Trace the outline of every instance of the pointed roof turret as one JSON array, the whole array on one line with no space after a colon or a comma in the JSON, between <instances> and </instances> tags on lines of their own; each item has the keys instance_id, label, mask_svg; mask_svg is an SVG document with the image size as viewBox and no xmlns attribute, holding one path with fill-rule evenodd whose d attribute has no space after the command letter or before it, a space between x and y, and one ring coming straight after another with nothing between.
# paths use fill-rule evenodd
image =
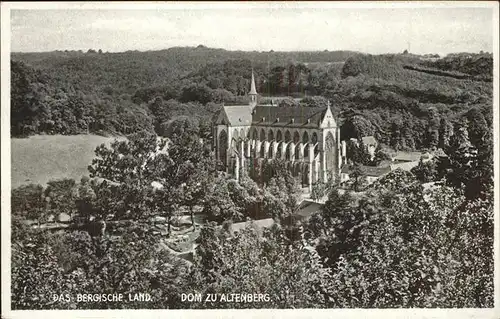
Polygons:
<instances>
[{"instance_id":1,"label":"pointed roof turret","mask_svg":"<svg viewBox=\"0 0 500 319\"><path fill-rule=\"evenodd\" d=\"M255 83L254 74L253 70L252 68L251 82L251 86L250 90L248 94L251 95L257 95Z\"/></svg>"}]
</instances>

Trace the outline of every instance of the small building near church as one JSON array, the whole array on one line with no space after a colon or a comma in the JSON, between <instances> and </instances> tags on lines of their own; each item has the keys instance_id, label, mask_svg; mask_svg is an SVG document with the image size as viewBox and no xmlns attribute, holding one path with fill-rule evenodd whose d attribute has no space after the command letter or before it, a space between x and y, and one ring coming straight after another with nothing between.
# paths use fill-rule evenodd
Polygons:
<instances>
[{"instance_id":1,"label":"small building near church","mask_svg":"<svg viewBox=\"0 0 500 319\"><path fill-rule=\"evenodd\" d=\"M378 145L378 143L374 136L366 136L364 137L362 137L362 141L365 148L369 155L372 161L375 156L375 151Z\"/></svg>"},{"instance_id":2,"label":"small building near church","mask_svg":"<svg viewBox=\"0 0 500 319\"><path fill-rule=\"evenodd\" d=\"M361 168L364 176L368 184L372 183L379 178L387 174L392 170L390 166L379 167L381 166L370 166L362 165ZM353 169L354 168L348 165L344 165L341 171L341 183L349 180Z\"/></svg>"}]
</instances>

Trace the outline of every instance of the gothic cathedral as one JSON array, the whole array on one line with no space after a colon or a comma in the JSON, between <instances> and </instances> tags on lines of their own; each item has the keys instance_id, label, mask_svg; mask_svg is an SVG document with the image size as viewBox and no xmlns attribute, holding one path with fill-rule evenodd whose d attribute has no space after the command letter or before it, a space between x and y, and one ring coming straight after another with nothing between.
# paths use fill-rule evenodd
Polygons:
<instances>
[{"instance_id":1,"label":"gothic cathedral","mask_svg":"<svg viewBox=\"0 0 500 319\"><path fill-rule=\"evenodd\" d=\"M303 185L307 185L310 191L313 184L320 180L325 182L331 178L338 180L340 175L341 155L340 130L330 108L330 103L325 107L279 107L275 105L259 105L253 70L248 105L223 106L216 118L214 125L214 142L217 159L222 163L228 173L239 179L240 170L262 165L264 161L270 161L280 159L285 161L293 175L300 178Z\"/></svg>"}]
</instances>

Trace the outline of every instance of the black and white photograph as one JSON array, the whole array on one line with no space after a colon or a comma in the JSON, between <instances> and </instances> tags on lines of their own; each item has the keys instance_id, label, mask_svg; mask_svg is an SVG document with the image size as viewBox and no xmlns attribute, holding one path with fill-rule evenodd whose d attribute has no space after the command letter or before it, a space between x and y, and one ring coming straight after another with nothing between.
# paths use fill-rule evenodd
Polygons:
<instances>
[{"instance_id":1,"label":"black and white photograph","mask_svg":"<svg viewBox=\"0 0 500 319\"><path fill-rule=\"evenodd\" d=\"M228 314L251 317L274 316L322 316L352 309L360 318L387 317L384 311L409 310L398 314L407 318L421 310L440 310L435 315L463 316L462 310L477 318L499 318L498 131L498 2L374 2L225 2L2 3L2 318L36 317L65 310L63 317L98 312L97 317L123 317L131 313L116 310L161 310L161 316L201 317ZM147 313L133 312L135 317L147 317Z\"/></svg>"}]
</instances>

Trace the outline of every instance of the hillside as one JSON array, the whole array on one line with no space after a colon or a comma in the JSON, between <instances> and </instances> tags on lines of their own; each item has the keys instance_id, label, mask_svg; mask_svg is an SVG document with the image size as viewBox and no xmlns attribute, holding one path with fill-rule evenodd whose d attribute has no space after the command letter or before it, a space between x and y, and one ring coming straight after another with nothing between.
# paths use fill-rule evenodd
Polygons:
<instances>
[{"instance_id":1,"label":"hillside","mask_svg":"<svg viewBox=\"0 0 500 319\"><path fill-rule=\"evenodd\" d=\"M275 88L267 93L273 94L288 95L295 93L301 94L302 87L298 84L291 90L278 74L289 70L293 73L295 64L304 62L323 63L341 62L357 53L348 51L322 52L255 52L229 51L221 49L178 47L166 50L141 52L133 51L119 53L75 52L13 53L11 66L12 82L12 136L27 136L39 133L72 135L85 133L104 134L127 134L141 130L151 131L178 116L193 116L199 118L210 118L216 108L206 103L242 102L248 89L252 66L258 71L257 76L264 86ZM184 107L175 107L176 111L166 110L162 103L172 99L183 103ZM302 68L302 78L309 75L308 71ZM161 117L150 109L161 110ZM273 70L272 77L267 70Z\"/></svg>"},{"instance_id":2,"label":"hillside","mask_svg":"<svg viewBox=\"0 0 500 319\"><path fill-rule=\"evenodd\" d=\"M386 144L395 148L412 149L428 148L438 146L440 128L452 126L455 120L459 120L472 109L480 109L489 124L492 120L491 111L493 91L492 82L482 81L493 74L483 73L483 78L477 79L469 77L461 78L442 73L434 74L440 70L424 60L404 55L358 55L347 60L342 70L342 79L334 91L328 94L341 108L347 118L357 116L363 119L361 126L344 130L344 137L354 137L358 135L373 135ZM434 75L428 71L433 70Z\"/></svg>"},{"instance_id":3,"label":"hillside","mask_svg":"<svg viewBox=\"0 0 500 319\"><path fill-rule=\"evenodd\" d=\"M342 122L347 124L342 131L342 139L364 135L375 135L378 140L394 148L411 150L434 147L439 143L439 127L450 127L472 108L479 109L490 124L492 97L492 56L488 54L455 54L441 58L409 54L371 55L347 51L299 52L247 52L199 47L179 47L158 51L132 51L119 53L77 52L13 53L12 131L14 136L25 136L43 132L49 134L127 134L141 130L155 131L159 134L168 131L167 125L177 118L188 117L206 125L221 103L245 103L252 69L254 70L258 91L263 96L303 98L312 97L303 107L318 107L316 96L323 96L332 101L335 114L343 118ZM285 104L298 105L291 99L281 99Z\"/></svg>"},{"instance_id":4,"label":"hillside","mask_svg":"<svg viewBox=\"0 0 500 319\"><path fill-rule=\"evenodd\" d=\"M357 52L345 51L290 52L260 52L230 51L222 49L216 49L200 46L195 48L191 47L175 47L158 51L131 51L116 53L85 53L76 51L70 52L61 51L37 53L12 53L12 60L21 61L43 71L49 75L64 81L87 92L94 91L102 91L111 85L118 93L132 94L139 88L154 85L160 86L168 84L173 80L187 75L198 70L208 64L215 63L223 63L230 60L245 60L256 65L282 66L291 63L318 62L333 62L344 61ZM249 80L250 76L248 68L244 77Z\"/></svg>"}]
</instances>

